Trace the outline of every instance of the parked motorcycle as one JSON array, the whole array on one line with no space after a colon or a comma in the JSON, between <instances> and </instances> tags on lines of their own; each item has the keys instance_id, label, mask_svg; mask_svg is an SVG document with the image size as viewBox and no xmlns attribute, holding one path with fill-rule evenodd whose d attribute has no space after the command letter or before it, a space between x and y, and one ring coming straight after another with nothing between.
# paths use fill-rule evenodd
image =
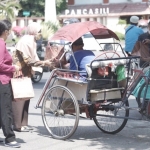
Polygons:
<instances>
[{"instance_id":1,"label":"parked motorcycle","mask_svg":"<svg viewBox=\"0 0 150 150\"><path fill-rule=\"evenodd\" d=\"M42 80L43 72L43 68L41 67L32 67L32 69L34 72L33 76L31 78L32 82L36 83L40 82L41 78Z\"/></svg>"},{"instance_id":2,"label":"parked motorcycle","mask_svg":"<svg viewBox=\"0 0 150 150\"><path fill-rule=\"evenodd\" d=\"M31 78L31 80L35 83L41 82L39 81L42 79L43 73L43 68L41 67L32 67L32 69L35 73L34 74ZM37 54L40 60L44 60L45 52L45 45L41 43L43 42L42 37L40 40L36 41L37 43Z\"/></svg>"}]
</instances>

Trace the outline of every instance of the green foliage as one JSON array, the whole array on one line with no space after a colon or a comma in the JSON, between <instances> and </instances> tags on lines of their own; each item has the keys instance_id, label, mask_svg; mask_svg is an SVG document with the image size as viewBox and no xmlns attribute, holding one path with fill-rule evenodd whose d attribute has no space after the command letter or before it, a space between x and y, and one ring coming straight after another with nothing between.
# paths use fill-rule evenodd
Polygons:
<instances>
[{"instance_id":1,"label":"green foliage","mask_svg":"<svg viewBox=\"0 0 150 150\"><path fill-rule=\"evenodd\" d=\"M56 0L56 10L57 14L59 14L64 10L68 7L67 6L66 0Z\"/></svg>"},{"instance_id":2,"label":"green foliage","mask_svg":"<svg viewBox=\"0 0 150 150\"><path fill-rule=\"evenodd\" d=\"M20 10L18 16L23 17L23 11L30 11L31 13L30 12L31 15L29 16L42 17L44 16L44 14L45 0L21 0L20 3L22 7L22 10Z\"/></svg>"},{"instance_id":3,"label":"green foliage","mask_svg":"<svg viewBox=\"0 0 150 150\"><path fill-rule=\"evenodd\" d=\"M16 16L15 12L20 10L21 8L21 7L18 0L13 0L15 1L9 0L5 1L7 0L2 0L0 3L0 11L1 9L0 14L0 18L3 19L5 18L11 21L14 21Z\"/></svg>"},{"instance_id":4,"label":"green foliage","mask_svg":"<svg viewBox=\"0 0 150 150\"><path fill-rule=\"evenodd\" d=\"M42 26L41 33L44 40L45 40L49 39L47 38L50 37L59 29L60 25L57 23L53 23L49 21L47 22L42 22L41 25Z\"/></svg>"},{"instance_id":5,"label":"green foliage","mask_svg":"<svg viewBox=\"0 0 150 150\"><path fill-rule=\"evenodd\" d=\"M125 35L119 32L115 32L119 38L120 40L124 40L125 39Z\"/></svg>"},{"instance_id":6,"label":"green foliage","mask_svg":"<svg viewBox=\"0 0 150 150\"><path fill-rule=\"evenodd\" d=\"M125 23L126 25L126 20L120 19L119 20L118 24L124 25Z\"/></svg>"},{"instance_id":7,"label":"green foliage","mask_svg":"<svg viewBox=\"0 0 150 150\"><path fill-rule=\"evenodd\" d=\"M23 17L23 11L30 11L31 13L30 17L31 16L38 17L42 17L44 16L45 6L45 0L20 0L20 3L22 7L22 10L19 11L19 15L17 16ZM67 8L66 0L56 0L56 11L58 15L59 13Z\"/></svg>"}]
</instances>

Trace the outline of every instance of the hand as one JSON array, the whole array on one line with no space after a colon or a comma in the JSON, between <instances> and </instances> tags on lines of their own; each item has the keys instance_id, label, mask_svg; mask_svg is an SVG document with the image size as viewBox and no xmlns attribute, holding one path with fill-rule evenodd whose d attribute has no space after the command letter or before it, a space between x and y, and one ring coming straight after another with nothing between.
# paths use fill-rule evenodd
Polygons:
<instances>
[{"instance_id":1,"label":"hand","mask_svg":"<svg viewBox=\"0 0 150 150\"><path fill-rule=\"evenodd\" d=\"M146 39L141 42L144 44L150 44L150 39Z\"/></svg>"},{"instance_id":2,"label":"hand","mask_svg":"<svg viewBox=\"0 0 150 150\"><path fill-rule=\"evenodd\" d=\"M12 65L15 67L15 72L20 70L22 69L18 66L16 65Z\"/></svg>"},{"instance_id":3,"label":"hand","mask_svg":"<svg viewBox=\"0 0 150 150\"><path fill-rule=\"evenodd\" d=\"M39 61L35 63L34 66L44 66L44 61Z\"/></svg>"},{"instance_id":4,"label":"hand","mask_svg":"<svg viewBox=\"0 0 150 150\"><path fill-rule=\"evenodd\" d=\"M57 58L53 59L52 63L56 65L54 66L59 66L60 64L60 63L59 59L55 59Z\"/></svg>"},{"instance_id":5,"label":"hand","mask_svg":"<svg viewBox=\"0 0 150 150\"><path fill-rule=\"evenodd\" d=\"M51 66L52 64L51 60L45 60L44 62L45 66Z\"/></svg>"}]
</instances>

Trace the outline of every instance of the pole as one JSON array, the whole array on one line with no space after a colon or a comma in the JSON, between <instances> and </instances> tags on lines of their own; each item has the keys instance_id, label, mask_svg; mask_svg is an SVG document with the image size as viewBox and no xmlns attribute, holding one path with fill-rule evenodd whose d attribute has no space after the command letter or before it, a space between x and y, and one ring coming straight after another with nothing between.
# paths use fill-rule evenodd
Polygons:
<instances>
[{"instance_id":1,"label":"pole","mask_svg":"<svg viewBox=\"0 0 150 150\"><path fill-rule=\"evenodd\" d=\"M25 16L25 25L27 28L27 16ZM27 30L25 30L25 34L27 34Z\"/></svg>"},{"instance_id":2,"label":"pole","mask_svg":"<svg viewBox=\"0 0 150 150\"><path fill-rule=\"evenodd\" d=\"M57 19L56 12L56 1L54 0L45 0L45 22L50 21L54 23L55 23Z\"/></svg>"}]
</instances>

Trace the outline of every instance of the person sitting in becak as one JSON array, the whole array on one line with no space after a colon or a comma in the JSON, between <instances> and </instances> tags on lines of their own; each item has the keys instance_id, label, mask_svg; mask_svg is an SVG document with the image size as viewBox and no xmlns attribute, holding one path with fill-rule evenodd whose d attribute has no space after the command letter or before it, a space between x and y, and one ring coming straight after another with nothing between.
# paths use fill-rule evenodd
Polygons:
<instances>
[{"instance_id":1,"label":"person sitting in becak","mask_svg":"<svg viewBox=\"0 0 150 150\"><path fill-rule=\"evenodd\" d=\"M73 70L85 71L85 73L80 73L80 75L85 76L87 75L85 66L87 65L85 64L90 64L93 59L94 61L95 56L93 52L89 50L85 50L83 49L84 45L82 38L77 39L75 42L72 43L72 49L74 53L74 55L76 62L75 62L73 56L70 57L70 68L68 69ZM77 69L76 65L77 63L78 67Z\"/></svg>"},{"instance_id":2,"label":"person sitting in becak","mask_svg":"<svg viewBox=\"0 0 150 150\"><path fill-rule=\"evenodd\" d=\"M80 75L85 77L87 76L86 69L86 64L90 64L93 59L94 61L95 56L93 52L89 50L84 50L83 48L84 44L82 38L77 39L75 42L72 43L72 48L74 55L74 58L73 57L73 56L69 56L71 57L67 59L70 61L68 61L69 63L66 62L66 64L61 62L62 64L62 68L73 70L83 71L83 73L80 73ZM53 58L53 62L54 64L58 64L60 63L59 59L55 58L54 60ZM46 62L45 60L45 65L50 66L51 60L47 60ZM57 75L65 76L64 75L64 73L59 71L57 71ZM74 60L74 59L75 57L76 62L76 64ZM68 72L68 74L71 74L71 73ZM77 62L77 67L76 65ZM69 75L71 76L73 75Z\"/></svg>"}]
</instances>

